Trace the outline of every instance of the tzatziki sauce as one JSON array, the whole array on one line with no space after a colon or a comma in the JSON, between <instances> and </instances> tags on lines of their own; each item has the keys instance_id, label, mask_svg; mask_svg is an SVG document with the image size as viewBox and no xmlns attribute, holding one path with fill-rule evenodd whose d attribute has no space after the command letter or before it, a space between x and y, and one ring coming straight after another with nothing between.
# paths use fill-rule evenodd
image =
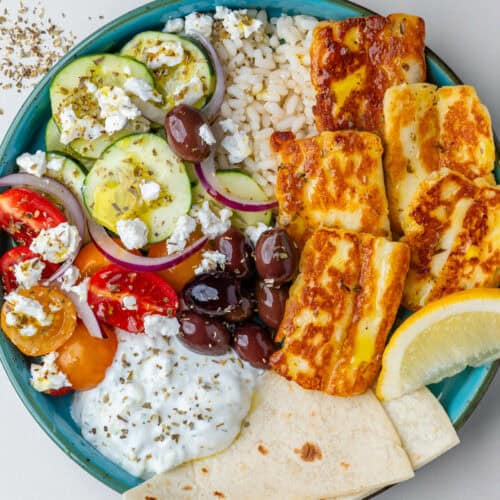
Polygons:
<instances>
[{"instance_id":1,"label":"tzatziki sauce","mask_svg":"<svg viewBox=\"0 0 500 500\"><path fill-rule=\"evenodd\" d=\"M93 389L76 393L72 405L72 416L80 426L84 437L104 455L133 475L147 478L188 461L215 453L229 446L239 433L242 421L249 411L253 391L259 371L240 360L234 351L222 356L208 356L195 353L185 347L176 336L133 334L117 329L118 347L113 363L108 369L104 380Z\"/></svg>"}]
</instances>

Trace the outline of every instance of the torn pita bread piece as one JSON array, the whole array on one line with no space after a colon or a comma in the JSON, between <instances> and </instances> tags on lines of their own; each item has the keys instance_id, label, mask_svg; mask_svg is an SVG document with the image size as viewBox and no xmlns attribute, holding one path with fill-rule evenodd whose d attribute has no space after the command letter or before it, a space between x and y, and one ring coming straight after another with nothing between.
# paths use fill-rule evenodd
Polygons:
<instances>
[{"instance_id":1,"label":"torn pita bread piece","mask_svg":"<svg viewBox=\"0 0 500 500\"><path fill-rule=\"evenodd\" d=\"M125 493L124 500L208 499L221 498L239 500L254 499L279 500L313 500L360 494L364 491L376 489L411 478L414 474L411 464L391 423L382 406L371 391L349 398L330 396L320 392L307 390L271 372L265 372L257 389L253 406L238 438L228 449L216 455L189 463L164 473Z\"/></svg>"}]
</instances>

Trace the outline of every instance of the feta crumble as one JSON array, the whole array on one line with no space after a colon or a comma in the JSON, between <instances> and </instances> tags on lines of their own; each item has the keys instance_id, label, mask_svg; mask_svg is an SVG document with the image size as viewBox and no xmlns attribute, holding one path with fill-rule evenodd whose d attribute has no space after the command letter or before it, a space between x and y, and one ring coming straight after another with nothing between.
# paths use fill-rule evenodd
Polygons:
<instances>
[{"instance_id":1,"label":"feta crumble","mask_svg":"<svg viewBox=\"0 0 500 500\"><path fill-rule=\"evenodd\" d=\"M199 129L199 135L204 142L209 145L212 145L216 143L216 140L209 125L205 124L203 124Z\"/></svg>"},{"instance_id":2,"label":"feta crumble","mask_svg":"<svg viewBox=\"0 0 500 500\"><path fill-rule=\"evenodd\" d=\"M249 138L245 133L237 132L232 135L228 135L223 138L221 142L222 147L226 150L229 155L229 162L236 164L242 162L251 155L252 151Z\"/></svg>"},{"instance_id":3,"label":"feta crumble","mask_svg":"<svg viewBox=\"0 0 500 500\"><path fill-rule=\"evenodd\" d=\"M45 326L50 326L52 323L52 318L48 316L42 306L37 300L26 297L16 292L12 292L5 296L5 300L13 309L6 314L6 323L10 326L18 326L23 325L20 330L20 334L24 336L32 336L36 334L39 329L33 324L24 325L26 323L26 318L34 320L42 327Z\"/></svg>"},{"instance_id":4,"label":"feta crumble","mask_svg":"<svg viewBox=\"0 0 500 500\"><path fill-rule=\"evenodd\" d=\"M20 172L24 172L40 177L45 173L47 166L46 159L46 155L44 151L40 150L33 154L28 153L24 153L18 157L17 156L16 163L19 168Z\"/></svg>"},{"instance_id":5,"label":"feta crumble","mask_svg":"<svg viewBox=\"0 0 500 500\"><path fill-rule=\"evenodd\" d=\"M245 228L244 232L245 234L249 239L252 243L254 247L257 243L258 240L262 234L264 232L272 228L261 222L260 222L255 226L249 226Z\"/></svg>"},{"instance_id":6,"label":"feta crumble","mask_svg":"<svg viewBox=\"0 0 500 500\"><path fill-rule=\"evenodd\" d=\"M172 19L168 19L162 31L168 33L179 33L183 31L184 29L184 19L182 18L174 18Z\"/></svg>"},{"instance_id":7,"label":"feta crumble","mask_svg":"<svg viewBox=\"0 0 500 500\"><path fill-rule=\"evenodd\" d=\"M137 301L135 297L131 295L127 295L123 297L121 301L124 308L124 309L129 310L137 310Z\"/></svg>"},{"instance_id":8,"label":"feta crumble","mask_svg":"<svg viewBox=\"0 0 500 500\"><path fill-rule=\"evenodd\" d=\"M172 67L180 64L184 58L184 50L182 44L178 41L163 41L162 43L152 46L146 50L147 58L146 64L148 68L155 70L164 66Z\"/></svg>"},{"instance_id":9,"label":"feta crumble","mask_svg":"<svg viewBox=\"0 0 500 500\"><path fill-rule=\"evenodd\" d=\"M30 368L31 376L30 383L34 389L40 392L44 392L52 390L57 390L66 387L71 387L71 384L65 374L60 369L56 363L56 360L58 356L58 352L52 352L42 357L42 364L32 363Z\"/></svg>"},{"instance_id":10,"label":"feta crumble","mask_svg":"<svg viewBox=\"0 0 500 500\"><path fill-rule=\"evenodd\" d=\"M151 315L144 316L144 333L150 337L171 337L178 334L180 327L179 322L176 317L170 317L162 315L155 314Z\"/></svg>"},{"instance_id":11,"label":"feta crumble","mask_svg":"<svg viewBox=\"0 0 500 500\"><path fill-rule=\"evenodd\" d=\"M64 146L76 139L81 138L88 140L93 140L104 134L104 129L101 124L96 121L98 120L87 118L78 118L75 113L72 106L70 104L60 112L59 117L61 130L60 141Z\"/></svg>"},{"instance_id":12,"label":"feta crumble","mask_svg":"<svg viewBox=\"0 0 500 500\"><path fill-rule=\"evenodd\" d=\"M47 229L42 229L36 238L34 238L30 246L30 250L35 253L40 254L44 260L53 263L62 263L70 257L75 254L81 241L80 235L76 227L66 222L64 222L55 227Z\"/></svg>"},{"instance_id":13,"label":"feta crumble","mask_svg":"<svg viewBox=\"0 0 500 500\"><path fill-rule=\"evenodd\" d=\"M37 257L18 263L14 265L14 274L16 281L18 285L25 288L29 288L37 284L41 279L42 274L45 268L45 264Z\"/></svg>"},{"instance_id":14,"label":"feta crumble","mask_svg":"<svg viewBox=\"0 0 500 500\"><path fill-rule=\"evenodd\" d=\"M93 94L97 91L97 87L94 83L87 79L84 82L84 84L89 94Z\"/></svg>"},{"instance_id":15,"label":"feta crumble","mask_svg":"<svg viewBox=\"0 0 500 500\"><path fill-rule=\"evenodd\" d=\"M81 302L87 302L88 295L88 291L90 278L88 277L84 279L77 285L75 285L70 288L70 292L75 293L78 298Z\"/></svg>"},{"instance_id":16,"label":"feta crumble","mask_svg":"<svg viewBox=\"0 0 500 500\"><path fill-rule=\"evenodd\" d=\"M261 20L248 16L246 9L236 10L231 10L226 7L220 6L216 6L214 17L214 19L223 21L221 22L225 30L233 41L241 40L242 37L246 39L254 33L260 30L263 25Z\"/></svg>"},{"instance_id":17,"label":"feta crumble","mask_svg":"<svg viewBox=\"0 0 500 500\"><path fill-rule=\"evenodd\" d=\"M222 253L218 251L204 251L202 254L202 259L199 265L194 270L195 275L198 275L215 271L219 269L225 270L224 269L226 262L226 256Z\"/></svg>"},{"instance_id":18,"label":"feta crumble","mask_svg":"<svg viewBox=\"0 0 500 500\"><path fill-rule=\"evenodd\" d=\"M196 220L188 215L180 215L177 220L173 232L166 242L167 250L167 254L175 253L184 249L191 235L195 230L197 225Z\"/></svg>"},{"instance_id":19,"label":"feta crumble","mask_svg":"<svg viewBox=\"0 0 500 500\"><path fill-rule=\"evenodd\" d=\"M124 88L127 92L136 96L144 101L150 101L161 102L162 98L154 89L149 83L143 80L133 77L131 77L126 80L124 84Z\"/></svg>"},{"instance_id":20,"label":"feta crumble","mask_svg":"<svg viewBox=\"0 0 500 500\"><path fill-rule=\"evenodd\" d=\"M159 198L161 188L159 184L153 181L143 181L139 186L142 198L145 201L153 201Z\"/></svg>"},{"instance_id":21,"label":"feta crumble","mask_svg":"<svg viewBox=\"0 0 500 500\"><path fill-rule=\"evenodd\" d=\"M207 236L211 239L214 239L221 234L225 233L231 226L231 222L232 210L223 207L219 212L219 216L216 215L210 208L208 201L204 201L201 206L195 205L191 210L191 214L200 223L203 234Z\"/></svg>"},{"instance_id":22,"label":"feta crumble","mask_svg":"<svg viewBox=\"0 0 500 500\"><path fill-rule=\"evenodd\" d=\"M213 20L211 16L195 12L193 12L185 17L185 33L194 32L199 33L208 39L210 37L212 32Z\"/></svg>"},{"instance_id":23,"label":"feta crumble","mask_svg":"<svg viewBox=\"0 0 500 500\"><path fill-rule=\"evenodd\" d=\"M146 225L142 220L137 218L133 219L119 220L117 224L117 232L122 242L127 249L136 249L144 247L147 244L149 231Z\"/></svg>"},{"instance_id":24,"label":"feta crumble","mask_svg":"<svg viewBox=\"0 0 500 500\"><path fill-rule=\"evenodd\" d=\"M47 163L47 169L56 172L61 170L63 166L64 160L63 158L51 158Z\"/></svg>"},{"instance_id":25,"label":"feta crumble","mask_svg":"<svg viewBox=\"0 0 500 500\"><path fill-rule=\"evenodd\" d=\"M175 89L173 93L173 97L174 101L178 103L182 102L183 104L190 105L194 105L198 101L204 96L204 89L202 81L199 77L192 77L188 83L183 84Z\"/></svg>"},{"instance_id":26,"label":"feta crumble","mask_svg":"<svg viewBox=\"0 0 500 500\"><path fill-rule=\"evenodd\" d=\"M70 266L58 281L61 283L61 289L64 291L70 292L72 287L76 284L80 276L80 270L75 266Z\"/></svg>"},{"instance_id":27,"label":"feta crumble","mask_svg":"<svg viewBox=\"0 0 500 500\"><path fill-rule=\"evenodd\" d=\"M140 111L132 102L129 97L122 88L114 86L113 87L105 86L97 90L96 96L100 110L100 117L104 120L105 126L105 132L109 135L121 130L126 127L129 119L135 119L141 115Z\"/></svg>"}]
</instances>

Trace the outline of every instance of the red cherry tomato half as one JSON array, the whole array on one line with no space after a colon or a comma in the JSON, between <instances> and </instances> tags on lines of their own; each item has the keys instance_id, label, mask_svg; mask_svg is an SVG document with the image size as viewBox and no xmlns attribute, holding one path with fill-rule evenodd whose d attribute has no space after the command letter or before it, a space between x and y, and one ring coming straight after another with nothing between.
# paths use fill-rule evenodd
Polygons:
<instances>
[{"instance_id":1,"label":"red cherry tomato half","mask_svg":"<svg viewBox=\"0 0 500 500\"><path fill-rule=\"evenodd\" d=\"M73 391L73 387L62 387L64 388L56 389L58 390L52 389L50 390L45 392L45 394L56 397L61 397Z\"/></svg>"},{"instance_id":2,"label":"red cherry tomato half","mask_svg":"<svg viewBox=\"0 0 500 500\"><path fill-rule=\"evenodd\" d=\"M1 194L0 195L0 228L4 230L13 237L16 242L29 246L34 238L38 235L41 230L51 228L67 221L63 213L49 200L37 192L24 188L13 188Z\"/></svg>"},{"instance_id":3,"label":"red cherry tomato half","mask_svg":"<svg viewBox=\"0 0 500 500\"><path fill-rule=\"evenodd\" d=\"M133 333L141 332L144 328L144 315L155 314L174 316L178 307L178 298L174 289L162 278L154 273L146 272L133 272L125 270L116 265L112 264L101 269L91 277L88 294L88 303L98 318L109 325L117 327ZM128 309L122 300L126 297L132 297L136 300L134 305L130 305L133 299L125 299L125 303L129 300Z\"/></svg>"},{"instance_id":4,"label":"red cherry tomato half","mask_svg":"<svg viewBox=\"0 0 500 500\"><path fill-rule=\"evenodd\" d=\"M14 273L14 266L19 263L39 256L30 250L27 246L19 246L9 249L0 259L0 272L5 292L8 293L16 289L18 286ZM51 263L43 261L45 265L42 275L43 280L49 278L58 268L60 264Z\"/></svg>"}]
</instances>

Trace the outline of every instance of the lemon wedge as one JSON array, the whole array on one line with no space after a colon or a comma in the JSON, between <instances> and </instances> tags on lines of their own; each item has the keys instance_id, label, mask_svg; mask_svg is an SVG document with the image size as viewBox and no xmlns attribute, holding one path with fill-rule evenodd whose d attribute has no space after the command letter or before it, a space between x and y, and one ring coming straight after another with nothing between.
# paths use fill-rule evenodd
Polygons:
<instances>
[{"instance_id":1,"label":"lemon wedge","mask_svg":"<svg viewBox=\"0 0 500 500\"><path fill-rule=\"evenodd\" d=\"M425 385L436 382L460 372L467 366L478 366L500 358L500 289L479 288L451 294L425 306L402 323L394 333L387 346L383 355L382 366L376 389L377 396L382 400L390 400L411 392Z\"/></svg>"}]
</instances>

